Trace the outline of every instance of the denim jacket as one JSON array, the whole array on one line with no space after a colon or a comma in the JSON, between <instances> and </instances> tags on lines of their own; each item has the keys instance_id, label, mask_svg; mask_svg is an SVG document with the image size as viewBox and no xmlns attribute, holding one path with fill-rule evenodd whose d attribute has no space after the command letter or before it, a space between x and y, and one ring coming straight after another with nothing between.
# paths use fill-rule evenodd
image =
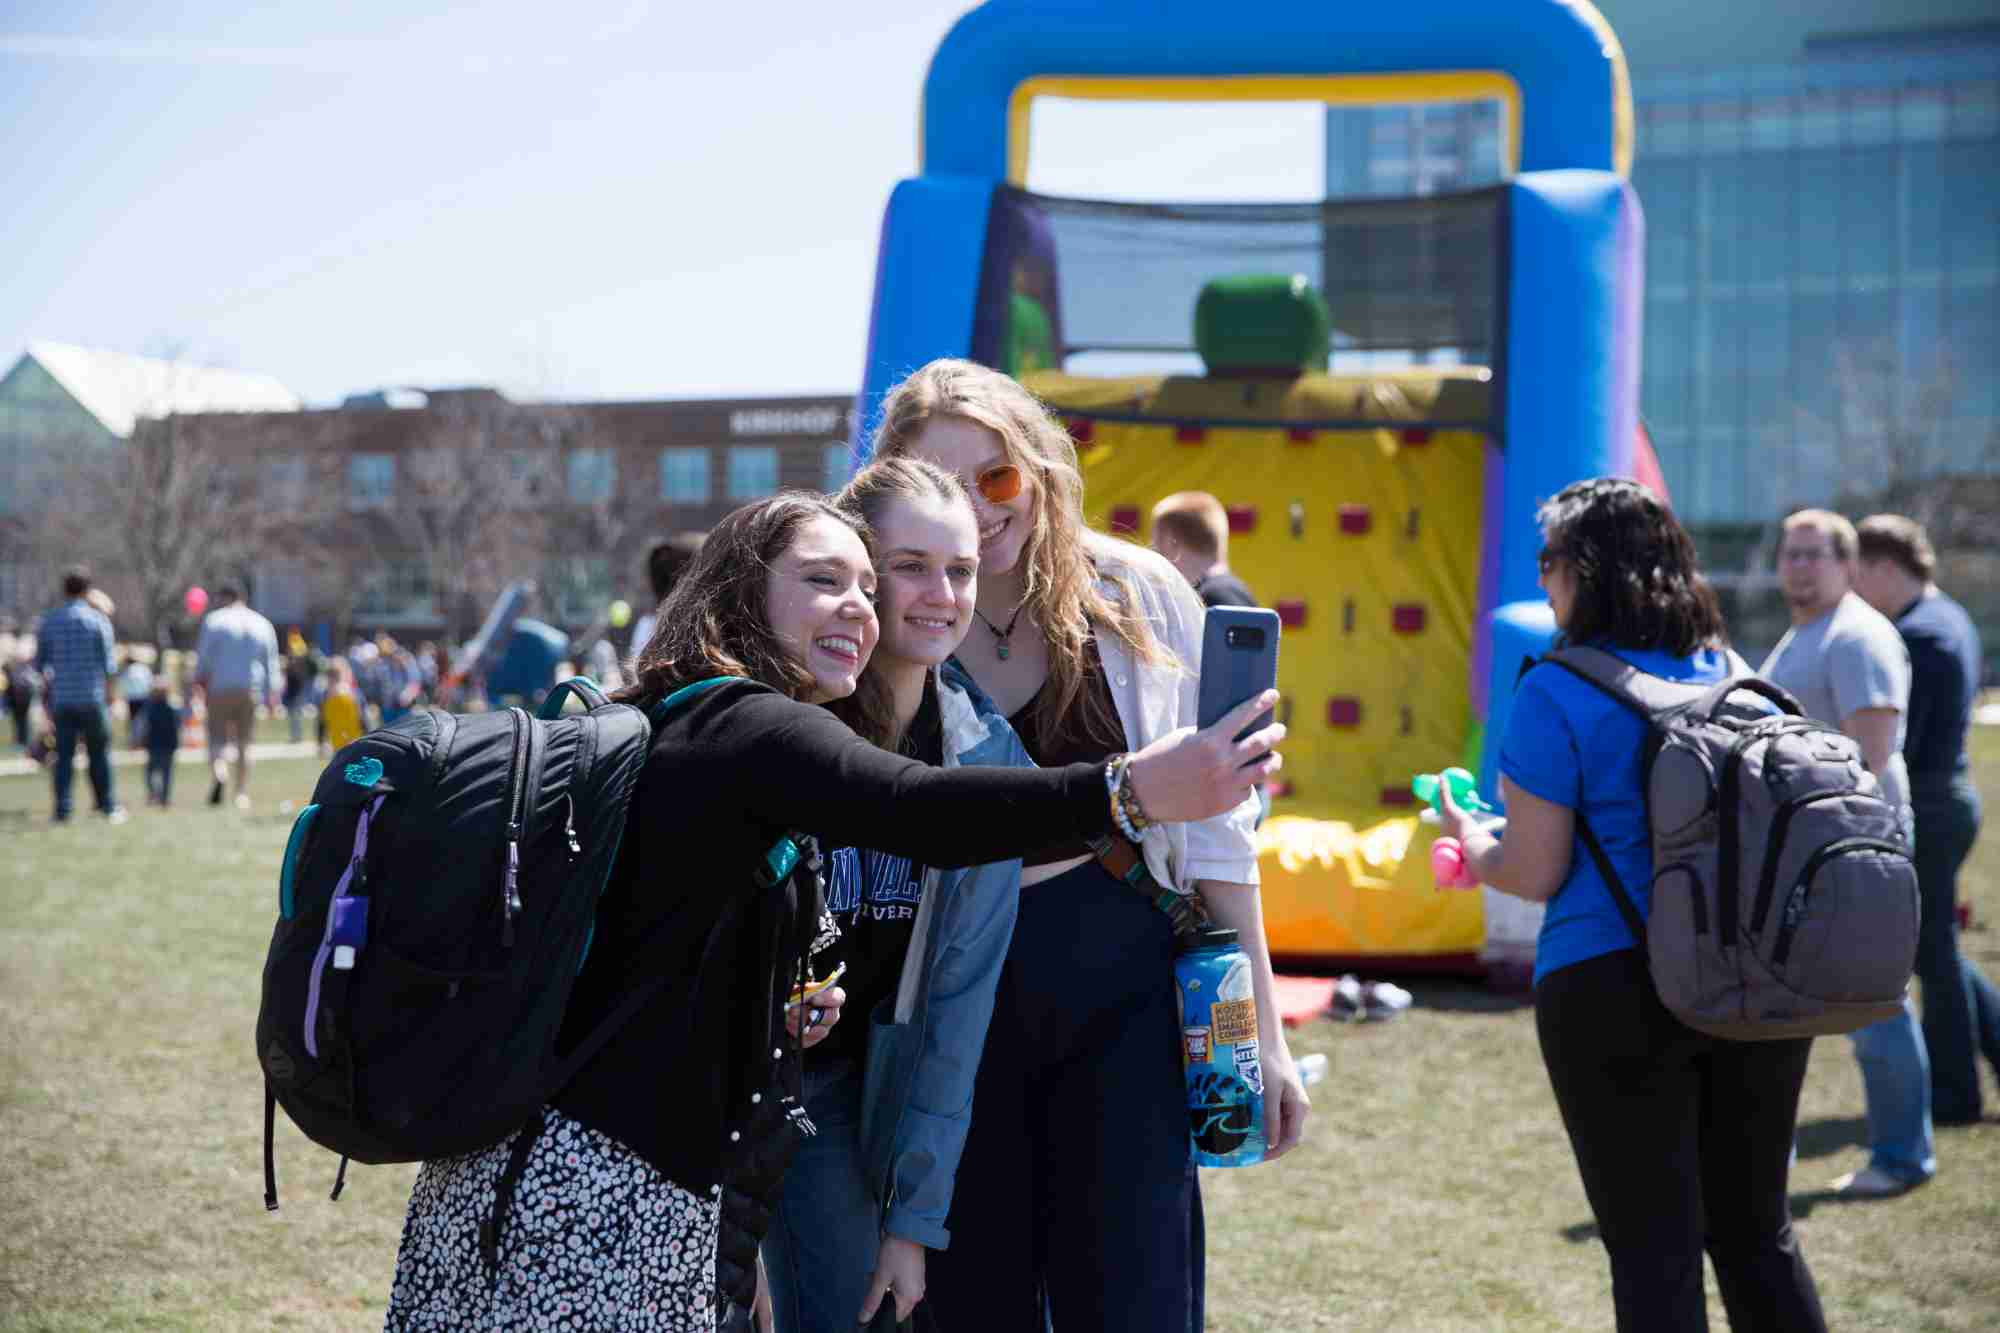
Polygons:
<instances>
[{"instance_id":1,"label":"denim jacket","mask_svg":"<svg viewBox=\"0 0 2000 1333\"><path fill-rule=\"evenodd\" d=\"M974 1085L1000 974L1019 911L1019 859L951 870L927 869L912 941L896 994L885 999L870 1016L861 1123L863 1169L883 1211L885 1231L937 1250L948 1246L947 1216L956 1172L970 1122ZM953 661L941 668L938 681L945 767L975 765L1034 766L1003 715Z\"/></svg>"}]
</instances>

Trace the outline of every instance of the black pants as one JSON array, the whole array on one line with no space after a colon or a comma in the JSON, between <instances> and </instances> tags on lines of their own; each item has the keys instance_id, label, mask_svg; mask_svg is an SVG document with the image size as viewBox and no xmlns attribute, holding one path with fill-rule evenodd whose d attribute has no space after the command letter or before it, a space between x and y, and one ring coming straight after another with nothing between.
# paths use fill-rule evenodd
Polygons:
<instances>
[{"instance_id":1,"label":"black pants","mask_svg":"<svg viewBox=\"0 0 2000 1333\"><path fill-rule=\"evenodd\" d=\"M1198 1182L1193 1168L1173 985L1171 931L1166 915L1092 862L1023 891L1020 912L976 1082L971 1125L958 1171L948 1224L952 1244L928 1256L927 1301L947 1333L1041 1333L1047 1318L1055 1328L1100 1333L1191 1333L1202 1328L1203 1256Z\"/></svg>"},{"instance_id":2,"label":"black pants","mask_svg":"<svg viewBox=\"0 0 2000 1333\"><path fill-rule=\"evenodd\" d=\"M1959 950L1956 911L1957 874L1977 839L1982 813L1979 797L1969 782L1961 782L1934 796L1915 800L1915 862L1921 894L1921 931L1915 971L1922 990L1922 1027L1930 1065L1933 1121L1938 1124L1973 1123L1981 1118L1981 1089L1975 1048L2000 1072L2000 990Z\"/></svg>"},{"instance_id":3,"label":"black pants","mask_svg":"<svg viewBox=\"0 0 2000 1333\"><path fill-rule=\"evenodd\" d=\"M1626 949L1555 970L1535 988L1537 1026L1543 1057L1610 1263L1618 1330L1706 1330L1702 1253L1709 1253L1733 1330L1820 1333L1826 1328L1817 1293L1792 1228L1787 1191L1788 1166L1811 1041L1731 1042L1705 1036L1679 1022L1664 1008L1638 952Z\"/></svg>"},{"instance_id":4,"label":"black pants","mask_svg":"<svg viewBox=\"0 0 2000 1333\"><path fill-rule=\"evenodd\" d=\"M86 752L88 773L98 811L109 814L115 807L113 777L109 761L110 734L107 709L101 704L58 708L52 712L55 726L54 813L58 819L67 819L71 813L75 750L80 740Z\"/></svg>"},{"instance_id":5,"label":"black pants","mask_svg":"<svg viewBox=\"0 0 2000 1333\"><path fill-rule=\"evenodd\" d=\"M174 767L176 759L176 750L148 749L145 771L146 784L149 797L163 806L170 804Z\"/></svg>"}]
</instances>

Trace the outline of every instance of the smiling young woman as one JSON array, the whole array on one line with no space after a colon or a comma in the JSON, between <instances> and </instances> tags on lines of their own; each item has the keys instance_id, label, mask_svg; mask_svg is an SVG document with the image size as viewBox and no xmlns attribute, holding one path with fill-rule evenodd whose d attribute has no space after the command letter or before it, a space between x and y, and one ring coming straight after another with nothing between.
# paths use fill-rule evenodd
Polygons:
<instances>
[{"instance_id":1,"label":"smiling young woman","mask_svg":"<svg viewBox=\"0 0 2000 1333\"><path fill-rule=\"evenodd\" d=\"M552 1102L539 1125L475 1155L425 1163L412 1195L386 1324L390 1330L530 1326L559 1315L598 1329L711 1329L723 1303L751 1304L757 1250L789 1158L812 1127L799 1099L802 1053L838 1023L836 1004L805 1024L788 1000L834 937L825 924L817 842L875 846L932 866L957 867L1006 858L1043 839L1098 833L1112 823L1104 763L1040 770L928 766L869 745L820 704L851 693L878 639L873 562L858 522L817 496L784 493L727 515L666 601L622 699L646 709L688 684L715 682L659 719L562 1033L565 1051L620 1008L636 976L672 977ZM1232 737L1254 715L1249 704L1210 730L1177 733L1112 772L1147 809L1167 819L1198 819L1230 807L1275 761L1276 727L1238 744ZM481 1244L494 1186L517 1143L529 1145L517 1195L491 1247ZM802 839L808 853L776 883L758 872L780 837Z\"/></svg>"},{"instance_id":2,"label":"smiling young woman","mask_svg":"<svg viewBox=\"0 0 2000 1333\"><path fill-rule=\"evenodd\" d=\"M830 854L827 901L843 935L827 954L844 965L844 998L859 1022L844 1024L805 1057L803 1101L819 1130L791 1164L763 1251L777 1333L837 1333L869 1322L888 1299L904 1318L924 1295L928 1249L945 1247L955 1170L970 1120L974 1076L1019 904L1020 862L1012 858L963 869L941 868L876 848L838 847ZM833 501L862 521L875 549L880 637L856 693L829 706L858 732L886 748L935 766L1033 765L1011 727L949 657L974 627L979 543L972 503L956 477L914 459L892 459L864 467Z\"/></svg>"},{"instance_id":3,"label":"smiling young woman","mask_svg":"<svg viewBox=\"0 0 2000 1333\"><path fill-rule=\"evenodd\" d=\"M1058 1326L1148 1333L1200 1325L1204 1275L1199 1186L1192 1168L1171 972L1175 934L1168 915L1101 864L1084 838L1039 840L1024 857L1022 903L981 1068L950 1224L954 1245L933 1260L929 1290L943 1326L955 1331L1037 1327L1045 1296ZM1088 531L1074 446L1064 428L1012 378L968 361L937 360L890 391L873 447L876 458L921 458L957 476L970 492L979 523L978 624L957 653L970 675L1007 715L1037 763L1098 762L1193 721L1196 715L1204 607L1185 579L1157 553ZM1253 831L1260 807L1247 787L1244 803L1200 822L1140 829L1136 850L1154 881L1184 899L1199 895L1220 925L1235 928L1252 962L1272 1157L1296 1144L1309 1107L1279 1022L1258 894Z\"/></svg>"}]
</instances>

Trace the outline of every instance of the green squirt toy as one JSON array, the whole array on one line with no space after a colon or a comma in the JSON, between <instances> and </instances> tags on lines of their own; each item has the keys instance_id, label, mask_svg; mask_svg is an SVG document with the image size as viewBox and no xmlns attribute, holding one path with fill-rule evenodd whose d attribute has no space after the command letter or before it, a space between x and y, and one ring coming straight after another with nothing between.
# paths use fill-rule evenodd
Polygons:
<instances>
[{"instance_id":1,"label":"green squirt toy","mask_svg":"<svg viewBox=\"0 0 2000 1333\"><path fill-rule=\"evenodd\" d=\"M1460 809L1472 814L1494 814L1498 813L1478 793L1474 776L1464 768L1450 767L1440 773L1421 773L1412 778L1411 790L1420 800L1428 802L1433 812L1442 816L1440 777L1449 787L1451 798Z\"/></svg>"}]
</instances>

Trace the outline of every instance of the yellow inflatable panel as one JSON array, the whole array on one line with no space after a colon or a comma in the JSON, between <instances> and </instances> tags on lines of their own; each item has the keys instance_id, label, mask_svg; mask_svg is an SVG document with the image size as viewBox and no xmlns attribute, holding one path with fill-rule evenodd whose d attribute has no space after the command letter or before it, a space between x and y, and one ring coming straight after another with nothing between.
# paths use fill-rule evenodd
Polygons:
<instances>
[{"instance_id":1,"label":"yellow inflatable panel","mask_svg":"<svg viewBox=\"0 0 2000 1333\"><path fill-rule=\"evenodd\" d=\"M1437 889L1430 874L1427 851L1432 835L1413 815L1386 819L1360 831L1348 822L1275 815L1259 832L1261 890L1268 942L1273 954L1304 957L1384 955L1438 956L1476 953L1484 940L1482 893Z\"/></svg>"},{"instance_id":2,"label":"yellow inflatable panel","mask_svg":"<svg viewBox=\"0 0 2000 1333\"><path fill-rule=\"evenodd\" d=\"M1152 505L1175 490L1208 490L1231 511L1230 567L1285 620L1278 679L1290 732L1283 776L1259 849L1266 923L1274 952L1298 956L1476 954L1483 940L1481 895L1436 891L1408 792L1411 775L1459 763L1474 724L1468 688L1481 533L1486 437L1483 430L1385 426L1330 430L1271 425L1198 425L1189 419L1242 414L1246 391L1297 406L1323 394L1363 400L1395 420L1448 419L1438 406L1453 395L1485 395L1483 379L1432 377L1242 381L1091 382L1043 375L1033 385L1052 406L1087 419L1080 450L1088 522L1143 542ZM1171 422L1093 418L1105 412L1169 414ZM1311 421L1330 415L1314 408L1295 413Z\"/></svg>"}]
</instances>

